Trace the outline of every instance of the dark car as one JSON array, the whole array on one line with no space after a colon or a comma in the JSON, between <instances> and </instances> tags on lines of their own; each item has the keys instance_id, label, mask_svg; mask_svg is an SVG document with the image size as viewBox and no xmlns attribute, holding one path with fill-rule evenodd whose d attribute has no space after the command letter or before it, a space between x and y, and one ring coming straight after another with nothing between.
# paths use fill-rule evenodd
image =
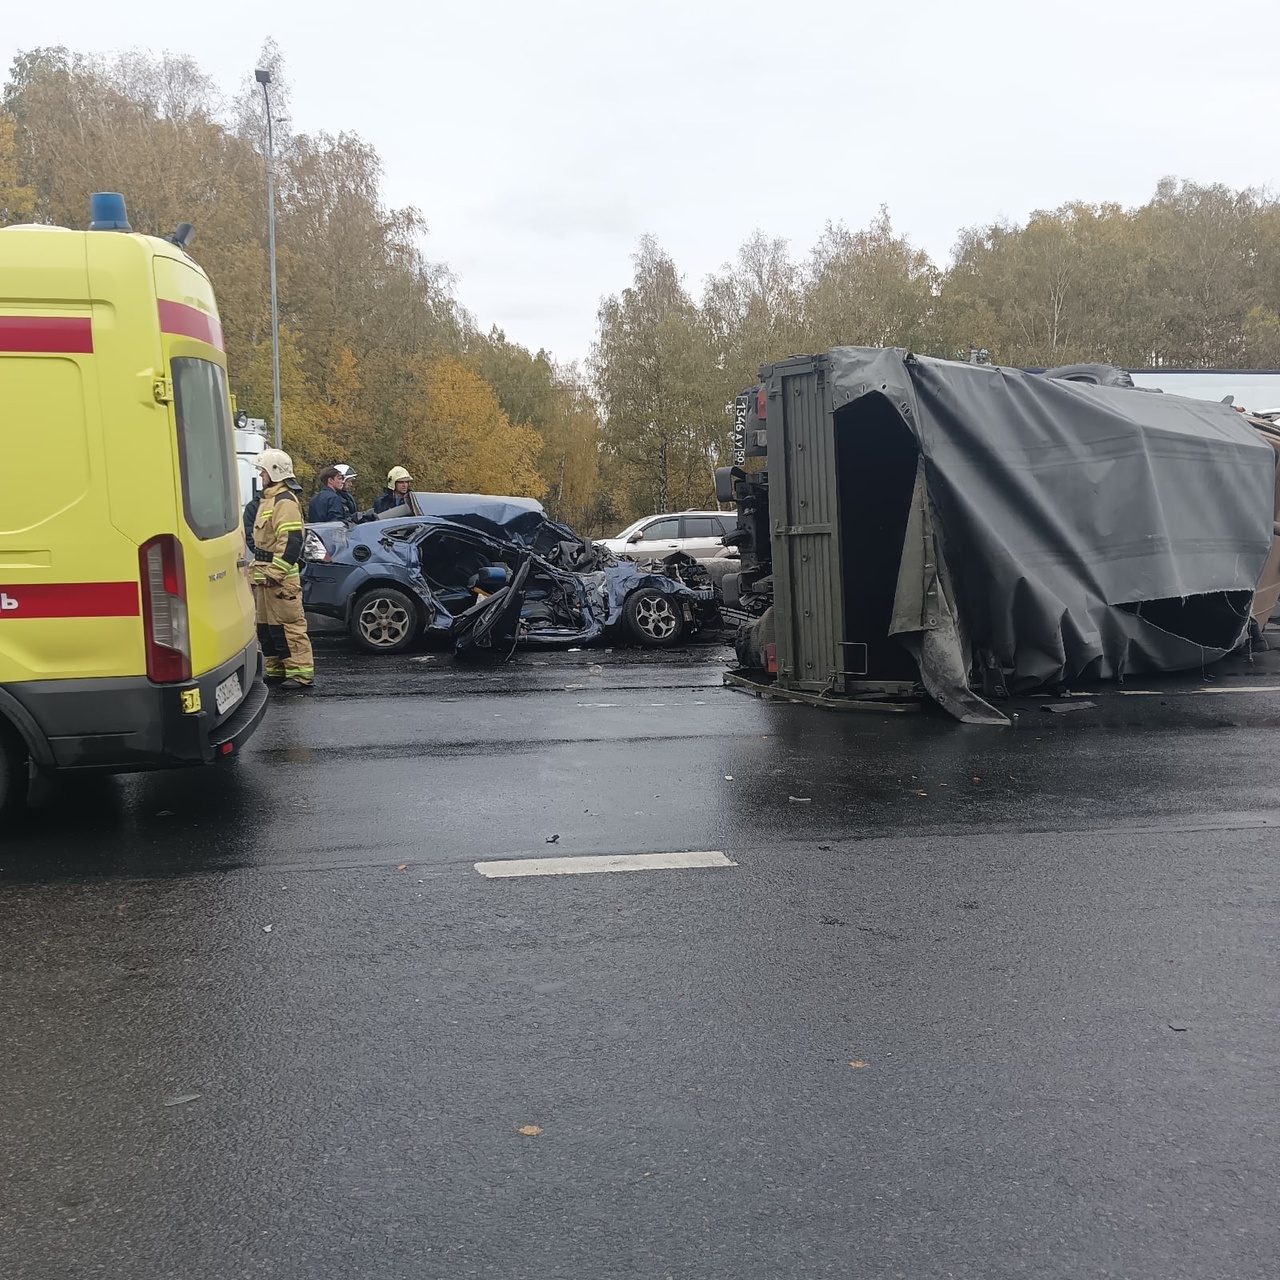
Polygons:
<instances>
[{"instance_id":1,"label":"dark car","mask_svg":"<svg viewBox=\"0 0 1280 1280\"><path fill-rule=\"evenodd\" d=\"M379 521L356 525L322 524L308 526L304 541L303 598L306 610L344 622L359 645L372 652L400 652L425 634L451 638L458 649L509 646L520 643L583 645L606 637L652 647L671 647L699 630L720 625L719 593L705 567L682 553L649 564L626 562L548 518L538 502L528 499L472 495L413 493L408 513L403 507Z\"/></svg>"}]
</instances>

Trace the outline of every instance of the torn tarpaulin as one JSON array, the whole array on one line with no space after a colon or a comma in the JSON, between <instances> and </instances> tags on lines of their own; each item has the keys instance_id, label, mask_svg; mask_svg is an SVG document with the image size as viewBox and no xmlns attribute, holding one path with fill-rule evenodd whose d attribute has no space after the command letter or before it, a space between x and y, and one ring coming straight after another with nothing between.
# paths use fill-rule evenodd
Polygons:
<instances>
[{"instance_id":1,"label":"torn tarpaulin","mask_svg":"<svg viewBox=\"0 0 1280 1280\"><path fill-rule=\"evenodd\" d=\"M898 568L889 629L915 652L930 692L962 718L972 718L974 671L985 665L1013 692L1084 678L1112 678L1129 673L1193 668L1231 651L1246 634L1253 596L1273 543L1276 454L1240 416L1224 405L1049 379L1017 370L917 358L899 350L840 348L826 355L841 485L853 468L875 465L877 434L909 432L920 463L893 502L906 518L906 538L889 548L860 546L861 554L891 555Z\"/></svg>"}]
</instances>

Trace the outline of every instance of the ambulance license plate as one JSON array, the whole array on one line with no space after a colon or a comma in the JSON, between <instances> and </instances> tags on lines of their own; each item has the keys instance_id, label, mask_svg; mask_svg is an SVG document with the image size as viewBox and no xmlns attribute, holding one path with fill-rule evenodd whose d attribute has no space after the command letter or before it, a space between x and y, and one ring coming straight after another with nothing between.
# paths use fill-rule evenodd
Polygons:
<instances>
[{"instance_id":1,"label":"ambulance license plate","mask_svg":"<svg viewBox=\"0 0 1280 1280\"><path fill-rule=\"evenodd\" d=\"M236 672L218 685L215 691L215 705L219 715L224 714L238 703L243 695L240 674Z\"/></svg>"}]
</instances>

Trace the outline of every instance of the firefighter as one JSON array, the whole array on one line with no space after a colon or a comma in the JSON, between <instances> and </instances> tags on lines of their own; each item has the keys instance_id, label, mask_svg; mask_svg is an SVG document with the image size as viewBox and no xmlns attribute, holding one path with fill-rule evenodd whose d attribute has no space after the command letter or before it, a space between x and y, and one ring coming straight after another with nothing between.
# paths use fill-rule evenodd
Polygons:
<instances>
[{"instance_id":1,"label":"firefighter","mask_svg":"<svg viewBox=\"0 0 1280 1280\"><path fill-rule=\"evenodd\" d=\"M408 470L402 466L395 466L389 472L387 478L387 486L373 504L373 511L380 514L386 511L409 503L409 488L413 478Z\"/></svg>"},{"instance_id":2,"label":"firefighter","mask_svg":"<svg viewBox=\"0 0 1280 1280\"><path fill-rule=\"evenodd\" d=\"M356 521L358 510L354 495L347 491L345 477L337 465L322 469L317 478L321 486L309 504L307 516L307 523L319 523L339 521Z\"/></svg>"},{"instance_id":3,"label":"firefighter","mask_svg":"<svg viewBox=\"0 0 1280 1280\"><path fill-rule=\"evenodd\" d=\"M344 499L349 501L351 511L356 513L347 517L348 521L358 524L374 520L378 514L372 509L360 510L354 492L354 481L358 478L358 474L349 464L335 463L334 467L342 476L344 480L342 495Z\"/></svg>"},{"instance_id":4,"label":"firefighter","mask_svg":"<svg viewBox=\"0 0 1280 1280\"><path fill-rule=\"evenodd\" d=\"M314 660L303 611L299 566L303 540L303 518L297 494L301 491L289 454L269 448L256 457L263 490L252 532L254 549L253 577L258 638L264 655L266 681L288 689L310 689L314 684Z\"/></svg>"},{"instance_id":5,"label":"firefighter","mask_svg":"<svg viewBox=\"0 0 1280 1280\"><path fill-rule=\"evenodd\" d=\"M357 476L357 472L349 464L341 463L335 463L334 467L342 476L344 481L343 490L352 495L355 502L354 495L353 483Z\"/></svg>"}]
</instances>

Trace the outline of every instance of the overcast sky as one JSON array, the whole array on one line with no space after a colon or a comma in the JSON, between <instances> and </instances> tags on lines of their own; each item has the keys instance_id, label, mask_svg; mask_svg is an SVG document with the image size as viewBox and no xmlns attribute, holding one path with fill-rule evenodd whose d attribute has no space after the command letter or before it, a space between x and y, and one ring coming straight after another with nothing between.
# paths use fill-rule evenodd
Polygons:
<instances>
[{"instance_id":1,"label":"overcast sky","mask_svg":"<svg viewBox=\"0 0 1280 1280\"><path fill-rule=\"evenodd\" d=\"M570 361L588 355L600 298L627 286L636 239L651 231L673 255L695 294L756 227L789 239L797 256L806 253L828 219L863 227L885 203L896 227L944 264L960 228L1078 199L1142 204L1163 175L1238 186L1280 186L1280 4L1272 0L1083 0L1055 6L1008 0L883 3L740 0L473 0L466 3L330 3L326 0L224 0L213 7L120 5L67 0L56 6L7 3L0 30L4 68L18 51L59 43L84 54L142 48L191 54L230 94L252 70L264 38L275 38L286 58L295 130L357 131L384 159L388 200L421 208L430 226L427 254L454 269L460 300L484 328L497 323L519 342Z\"/></svg>"}]
</instances>

